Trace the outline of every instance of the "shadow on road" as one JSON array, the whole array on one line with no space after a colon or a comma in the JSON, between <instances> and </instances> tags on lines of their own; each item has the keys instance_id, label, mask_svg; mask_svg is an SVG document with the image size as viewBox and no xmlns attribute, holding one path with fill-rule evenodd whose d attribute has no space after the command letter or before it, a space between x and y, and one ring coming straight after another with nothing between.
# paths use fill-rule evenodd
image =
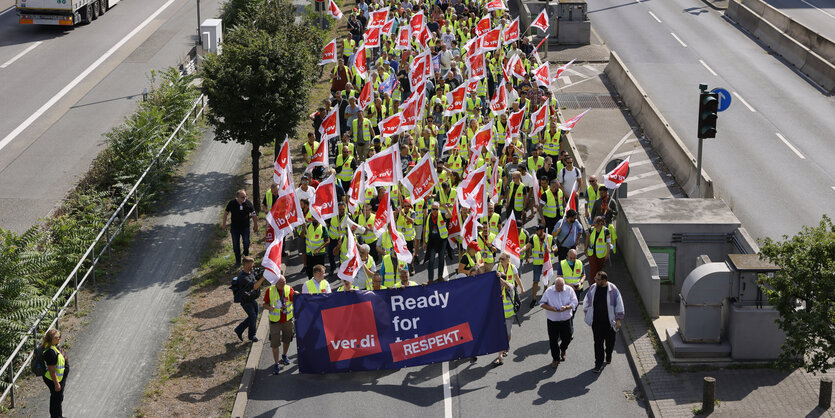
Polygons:
<instances>
[{"instance_id":1,"label":"shadow on road","mask_svg":"<svg viewBox=\"0 0 835 418\"><path fill-rule=\"evenodd\" d=\"M539 389L538 393L540 397L533 402L534 405L540 405L549 401L575 399L589 392L588 386L595 381L597 376L590 370L589 370L567 380L553 381L543 384Z\"/></svg>"}]
</instances>

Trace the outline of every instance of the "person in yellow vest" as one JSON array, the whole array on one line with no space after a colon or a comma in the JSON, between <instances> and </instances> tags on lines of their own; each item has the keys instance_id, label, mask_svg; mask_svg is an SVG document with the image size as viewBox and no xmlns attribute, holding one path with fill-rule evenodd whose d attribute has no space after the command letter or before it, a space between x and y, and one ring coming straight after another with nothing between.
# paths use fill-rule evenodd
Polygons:
<instances>
[{"instance_id":1,"label":"person in yellow vest","mask_svg":"<svg viewBox=\"0 0 835 418\"><path fill-rule=\"evenodd\" d=\"M360 255L361 268L358 272L354 282L365 284L365 289L370 291L373 275L377 272L377 267L373 257L370 256L370 246L366 244L362 244L357 247Z\"/></svg>"},{"instance_id":2,"label":"person in yellow vest","mask_svg":"<svg viewBox=\"0 0 835 418\"><path fill-rule=\"evenodd\" d=\"M531 152L531 156L527 158L526 163L527 170L532 174L536 173L539 168L543 167L544 163L544 157L540 156L541 148L537 146L534 146Z\"/></svg>"},{"instance_id":3,"label":"person in yellow vest","mask_svg":"<svg viewBox=\"0 0 835 418\"><path fill-rule=\"evenodd\" d=\"M354 52L354 48L356 47L356 43L350 36L343 39L343 58L344 62L348 62L350 57Z\"/></svg>"},{"instance_id":4,"label":"person in yellow vest","mask_svg":"<svg viewBox=\"0 0 835 418\"><path fill-rule=\"evenodd\" d=\"M337 260L341 259L340 255L341 251L340 246L340 237L344 236L346 233L343 223L346 215L346 205L344 201L339 201L337 215L328 220L328 235L330 239L327 248L328 259L330 264L332 277L336 275L338 268Z\"/></svg>"},{"instance_id":5,"label":"person in yellow vest","mask_svg":"<svg viewBox=\"0 0 835 418\"><path fill-rule=\"evenodd\" d=\"M293 304L295 292L293 288L286 284L286 278L280 273L277 282L273 285L269 287L264 297L264 311L268 312L270 328L270 343L274 360L273 374L277 375L283 365L290 365L287 353L294 336L293 317ZM279 349L280 345L282 349L282 354L279 359Z\"/></svg>"},{"instance_id":6,"label":"person in yellow vest","mask_svg":"<svg viewBox=\"0 0 835 418\"><path fill-rule=\"evenodd\" d=\"M461 257L457 271L458 275L457 278L468 277L473 270L480 271L483 269L484 265L479 253L479 249L477 245L473 243L469 243L467 246L466 251Z\"/></svg>"},{"instance_id":7,"label":"person in yellow vest","mask_svg":"<svg viewBox=\"0 0 835 418\"><path fill-rule=\"evenodd\" d=\"M433 283L434 279L434 262L437 257L438 261L437 274L439 281L444 281L443 272L445 264L445 260L444 255L447 244L448 232L447 227L448 217L444 216L440 211L440 205L436 200L431 205L431 210L427 216L423 228L423 235L422 248L424 251L424 262L428 261L427 269L428 271L428 283Z\"/></svg>"},{"instance_id":8,"label":"person in yellow vest","mask_svg":"<svg viewBox=\"0 0 835 418\"><path fill-rule=\"evenodd\" d=\"M304 231L306 246L306 269L308 278L313 277L313 266L323 264L325 261L326 249L330 241L327 227L320 224L315 218L311 218Z\"/></svg>"},{"instance_id":9,"label":"person in yellow vest","mask_svg":"<svg viewBox=\"0 0 835 418\"><path fill-rule=\"evenodd\" d=\"M611 241L611 235L609 230L605 224L605 218L602 216L596 216L593 220L593 225L586 237L586 253L589 265L589 275L594 278L598 271L602 270L605 262L609 257L609 248Z\"/></svg>"},{"instance_id":10,"label":"person in yellow vest","mask_svg":"<svg viewBox=\"0 0 835 418\"><path fill-rule=\"evenodd\" d=\"M489 233L495 235L499 234L501 223L501 218L500 214L495 212L495 205L491 202L488 203L487 216L482 218L478 221L484 226L489 229Z\"/></svg>"},{"instance_id":11,"label":"person in yellow vest","mask_svg":"<svg viewBox=\"0 0 835 418\"><path fill-rule=\"evenodd\" d=\"M389 288L383 285L383 279L379 272L374 272L372 277L369 281L368 286L367 284L366 290L371 291L377 291L383 289Z\"/></svg>"},{"instance_id":12,"label":"person in yellow vest","mask_svg":"<svg viewBox=\"0 0 835 418\"><path fill-rule=\"evenodd\" d=\"M415 250L421 248L423 241L423 230L424 220L426 216L426 202L424 198L420 198L414 202L412 207L415 213L414 224L415 232L415 236L416 242L414 246Z\"/></svg>"},{"instance_id":13,"label":"person in yellow vest","mask_svg":"<svg viewBox=\"0 0 835 418\"><path fill-rule=\"evenodd\" d=\"M547 233L545 225L541 224L537 226L535 234L532 235L529 243L524 248L522 252L530 251L528 259L532 258L533 275L531 300L530 309L535 306L538 294L539 287L539 283L541 279L546 248L550 250L553 254L554 248L552 235Z\"/></svg>"},{"instance_id":14,"label":"person in yellow vest","mask_svg":"<svg viewBox=\"0 0 835 418\"><path fill-rule=\"evenodd\" d=\"M415 286L419 286L416 282L409 280L410 274L407 268L399 268L399 281L392 287L397 288Z\"/></svg>"},{"instance_id":15,"label":"person in yellow vest","mask_svg":"<svg viewBox=\"0 0 835 418\"><path fill-rule=\"evenodd\" d=\"M459 155L459 151L456 147L450 150L450 154L445 165L450 171L460 175L462 174L464 166L464 162L463 158Z\"/></svg>"},{"instance_id":16,"label":"person in yellow vest","mask_svg":"<svg viewBox=\"0 0 835 418\"><path fill-rule=\"evenodd\" d=\"M588 179L588 184L586 192L586 200L585 215L589 224L592 224L590 215L590 211L599 197L598 189L599 189L597 176L591 175Z\"/></svg>"},{"instance_id":17,"label":"person in yellow vest","mask_svg":"<svg viewBox=\"0 0 835 418\"><path fill-rule=\"evenodd\" d=\"M430 153L432 160L436 159L437 151L437 141L436 137L432 136L432 131L428 127L423 129L422 136L418 138L417 144L418 148L421 153Z\"/></svg>"},{"instance_id":18,"label":"person in yellow vest","mask_svg":"<svg viewBox=\"0 0 835 418\"><path fill-rule=\"evenodd\" d=\"M540 202L541 214L541 222L546 225L547 231L552 231L554 227L562 215L564 207L564 194L557 181L554 179L550 181L549 188L543 193Z\"/></svg>"},{"instance_id":19,"label":"person in yellow vest","mask_svg":"<svg viewBox=\"0 0 835 418\"><path fill-rule=\"evenodd\" d=\"M313 266L313 277L305 282L302 287L302 294L309 294L332 293L329 282L325 278L325 267L321 264Z\"/></svg>"},{"instance_id":20,"label":"person in yellow vest","mask_svg":"<svg viewBox=\"0 0 835 418\"><path fill-rule=\"evenodd\" d=\"M357 217L357 222L361 227L365 228L365 232L361 236L364 243L369 245L371 251L371 255L378 263L380 256L376 249L377 247L377 237L374 232L374 224L376 217L375 213L372 212L372 207L370 203L366 203L363 208L363 212Z\"/></svg>"},{"instance_id":21,"label":"person in yellow vest","mask_svg":"<svg viewBox=\"0 0 835 418\"><path fill-rule=\"evenodd\" d=\"M342 279L342 284L337 290L337 292L352 291L359 290L359 287L353 284L353 280Z\"/></svg>"},{"instance_id":22,"label":"person in yellow vest","mask_svg":"<svg viewBox=\"0 0 835 418\"><path fill-rule=\"evenodd\" d=\"M524 225L526 221L525 217L526 213L525 209L530 197L530 193L529 188L522 184L522 177L520 172L515 170L512 174L513 181L509 186L508 194L506 200L507 200L505 208L505 219L509 218L511 213L515 214L515 219L520 225Z\"/></svg>"},{"instance_id":23,"label":"person in yellow vest","mask_svg":"<svg viewBox=\"0 0 835 418\"><path fill-rule=\"evenodd\" d=\"M365 118L362 110L358 110L356 119L353 120L350 126L352 131L358 159L362 162L367 158L369 147L374 138L374 127L369 119Z\"/></svg>"},{"instance_id":24,"label":"person in yellow vest","mask_svg":"<svg viewBox=\"0 0 835 418\"><path fill-rule=\"evenodd\" d=\"M316 151L319 145L319 142L315 141L315 136L311 131L307 137L307 141L303 145L303 161L305 165L309 164L313 155Z\"/></svg>"},{"instance_id":25,"label":"person in yellow vest","mask_svg":"<svg viewBox=\"0 0 835 418\"><path fill-rule=\"evenodd\" d=\"M605 186L599 186L597 200L591 209L591 214L592 220L598 216L603 216L606 225L609 231L611 240L609 247L612 254L616 253L616 249L617 233L614 224L618 211L616 201L610 198L608 190Z\"/></svg>"},{"instance_id":26,"label":"person in yellow vest","mask_svg":"<svg viewBox=\"0 0 835 418\"><path fill-rule=\"evenodd\" d=\"M397 259L393 246L389 253L383 256L381 266L379 272L383 278L383 285L390 287L394 287L396 283L397 271L400 269L407 269L407 264Z\"/></svg>"},{"instance_id":27,"label":"person in yellow vest","mask_svg":"<svg viewBox=\"0 0 835 418\"><path fill-rule=\"evenodd\" d=\"M549 125L548 129L544 130L544 153L547 155L552 157L552 159L556 159L560 152L560 142L561 130L557 129L557 122L552 120Z\"/></svg>"},{"instance_id":28,"label":"person in yellow vest","mask_svg":"<svg viewBox=\"0 0 835 418\"><path fill-rule=\"evenodd\" d=\"M57 329L53 328L46 332L42 340L43 359L47 369L45 374L42 377L50 392L50 404L49 408L51 417L62 417L62 404L64 396L64 390L66 385L69 372L69 367L66 355L63 349L58 346L61 339L61 332Z\"/></svg>"},{"instance_id":29,"label":"person in yellow vest","mask_svg":"<svg viewBox=\"0 0 835 418\"><path fill-rule=\"evenodd\" d=\"M416 237L416 231L415 227L416 221L416 212L412 209L412 205L408 197L401 200L401 206L396 215L396 222L397 228L402 234L406 242L408 250L414 255L414 241ZM415 272L414 264L413 263L409 265L410 273L414 274Z\"/></svg>"},{"instance_id":30,"label":"person in yellow vest","mask_svg":"<svg viewBox=\"0 0 835 418\"><path fill-rule=\"evenodd\" d=\"M483 270L480 272L484 272L492 270L495 262L494 253L495 255L496 249L492 243L495 240L496 234L491 233L489 227L483 225L478 236L478 244L480 251L480 255L483 262Z\"/></svg>"},{"instance_id":31,"label":"person in yellow vest","mask_svg":"<svg viewBox=\"0 0 835 418\"><path fill-rule=\"evenodd\" d=\"M515 313L513 301L517 292L516 285L520 288L519 292L524 294L524 288L518 274L514 274L513 276L509 276L499 271L497 277L501 283L501 294L507 337L509 343L511 339L513 320ZM509 256L503 253L500 257L500 264L496 265L498 269L504 262L504 266L512 272L516 267L509 263ZM496 360L493 361L493 366L498 366L503 364L503 358L507 356L508 350L501 351Z\"/></svg>"}]
</instances>

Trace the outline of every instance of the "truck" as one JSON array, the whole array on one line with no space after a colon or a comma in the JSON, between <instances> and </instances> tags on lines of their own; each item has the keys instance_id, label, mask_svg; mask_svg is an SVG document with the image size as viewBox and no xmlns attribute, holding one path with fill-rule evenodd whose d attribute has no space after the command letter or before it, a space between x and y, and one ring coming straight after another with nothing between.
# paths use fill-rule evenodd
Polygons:
<instances>
[{"instance_id":1,"label":"truck","mask_svg":"<svg viewBox=\"0 0 835 418\"><path fill-rule=\"evenodd\" d=\"M16 0L16 10L18 14L20 24L74 26L78 24L88 24L95 20L121 0Z\"/></svg>"}]
</instances>

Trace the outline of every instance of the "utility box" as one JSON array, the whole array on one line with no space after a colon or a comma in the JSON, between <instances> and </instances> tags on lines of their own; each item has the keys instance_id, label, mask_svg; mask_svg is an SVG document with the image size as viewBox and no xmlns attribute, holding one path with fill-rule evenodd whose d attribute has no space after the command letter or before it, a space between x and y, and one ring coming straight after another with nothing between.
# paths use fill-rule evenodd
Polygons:
<instances>
[{"instance_id":1,"label":"utility box","mask_svg":"<svg viewBox=\"0 0 835 418\"><path fill-rule=\"evenodd\" d=\"M200 35L202 39L204 51L214 54L220 54L222 51L222 44L223 40L222 35L222 19L205 19L200 27Z\"/></svg>"},{"instance_id":2,"label":"utility box","mask_svg":"<svg viewBox=\"0 0 835 418\"><path fill-rule=\"evenodd\" d=\"M587 16L587 2L579 0L559 1L557 11L557 40L559 44L580 44L585 45L590 44L591 26L590 22Z\"/></svg>"}]
</instances>

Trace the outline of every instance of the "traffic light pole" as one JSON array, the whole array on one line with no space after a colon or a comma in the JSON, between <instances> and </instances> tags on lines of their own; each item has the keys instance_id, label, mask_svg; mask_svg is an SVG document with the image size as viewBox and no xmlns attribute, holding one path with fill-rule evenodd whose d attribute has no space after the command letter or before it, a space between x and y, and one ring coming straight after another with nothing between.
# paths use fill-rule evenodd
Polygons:
<instances>
[{"instance_id":1,"label":"traffic light pole","mask_svg":"<svg viewBox=\"0 0 835 418\"><path fill-rule=\"evenodd\" d=\"M702 83L698 85L700 90L699 101L699 111L697 135L698 140L696 184L697 190L700 196L702 195L701 184L702 159L703 153L703 142L705 138L715 138L716 134L716 121L717 121L719 98L717 93L709 92L707 84Z\"/></svg>"},{"instance_id":2,"label":"traffic light pole","mask_svg":"<svg viewBox=\"0 0 835 418\"><path fill-rule=\"evenodd\" d=\"M699 137L698 140L697 163L697 171L696 184L697 190L700 196L702 196L701 183L702 159L704 138Z\"/></svg>"}]
</instances>

